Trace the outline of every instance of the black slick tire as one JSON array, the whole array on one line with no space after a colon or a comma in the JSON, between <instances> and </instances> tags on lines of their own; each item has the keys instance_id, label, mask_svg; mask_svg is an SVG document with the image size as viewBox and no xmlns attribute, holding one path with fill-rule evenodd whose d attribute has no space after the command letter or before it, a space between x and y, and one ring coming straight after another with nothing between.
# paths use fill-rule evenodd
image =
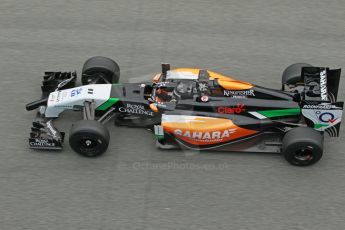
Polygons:
<instances>
[{"instance_id":1,"label":"black slick tire","mask_svg":"<svg viewBox=\"0 0 345 230\"><path fill-rule=\"evenodd\" d=\"M120 76L120 69L118 64L113 60L109 58L100 56L95 56L97 57L92 57L90 58L84 63L82 71L82 78L81 80L83 85L94 84L114 84L118 83Z\"/></svg>"},{"instance_id":2,"label":"black slick tire","mask_svg":"<svg viewBox=\"0 0 345 230\"><path fill-rule=\"evenodd\" d=\"M323 144L324 138L323 134L311 128L307 127L298 127L294 128L287 132L283 138L283 142L282 151L285 158L290 164L297 166L308 166L314 164L319 161L322 157L323 151Z\"/></svg>"},{"instance_id":3,"label":"black slick tire","mask_svg":"<svg viewBox=\"0 0 345 230\"><path fill-rule=\"evenodd\" d=\"M110 137L109 132L106 127L102 124L96 121L92 120L81 120L72 125L70 132L69 139L69 143L72 149L79 154L86 157L96 157L101 155L107 150L109 143Z\"/></svg>"}]
</instances>

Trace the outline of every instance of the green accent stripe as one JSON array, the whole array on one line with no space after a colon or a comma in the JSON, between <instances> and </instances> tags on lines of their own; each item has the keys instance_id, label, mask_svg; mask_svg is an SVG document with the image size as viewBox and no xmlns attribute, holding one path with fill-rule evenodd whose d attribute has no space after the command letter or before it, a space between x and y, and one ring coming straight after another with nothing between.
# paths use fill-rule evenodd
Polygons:
<instances>
[{"instance_id":1,"label":"green accent stripe","mask_svg":"<svg viewBox=\"0 0 345 230\"><path fill-rule=\"evenodd\" d=\"M155 135L156 139L159 140L163 140L164 139L164 135Z\"/></svg>"},{"instance_id":2,"label":"green accent stripe","mask_svg":"<svg viewBox=\"0 0 345 230\"><path fill-rule=\"evenodd\" d=\"M108 100L96 108L96 110L106 110L119 101L119 98L109 98Z\"/></svg>"},{"instance_id":3,"label":"green accent stripe","mask_svg":"<svg viewBox=\"0 0 345 230\"><path fill-rule=\"evenodd\" d=\"M316 129L320 129L318 128L329 126L326 124L314 124L314 128Z\"/></svg>"},{"instance_id":4,"label":"green accent stripe","mask_svg":"<svg viewBox=\"0 0 345 230\"><path fill-rule=\"evenodd\" d=\"M272 110L256 111L259 113L264 116L268 118L274 117L287 116L295 116L300 115L301 111L301 109L299 108L294 108L290 109L284 109Z\"/></svg>"}]
</instances>

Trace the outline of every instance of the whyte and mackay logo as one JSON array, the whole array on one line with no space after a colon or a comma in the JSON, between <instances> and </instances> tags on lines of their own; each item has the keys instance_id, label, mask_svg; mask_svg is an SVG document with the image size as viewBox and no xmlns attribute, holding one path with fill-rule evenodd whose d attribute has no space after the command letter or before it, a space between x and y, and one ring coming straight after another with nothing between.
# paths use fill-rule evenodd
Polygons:
<instances>
[{"instance_id":1,"label":"whyte and mackay logo","mask_svg":"<svg viewBox=\"0 0 345 230\"><path fill-rule=\"evenodd\" d=\"M80 95L82 92L83 88L76 88L78 89L74 89L71 91L71 95L69 96L74 97Z\"/></svg>"},{"instance_id":2,"label":"whyte and mackay logo","mask_svg":"<svg viewBox=\"0 0 345 230\"><path fill-rule=\"evenodd\" d=\"M53 138L57 139L58 137L59 139L59 134L57 130L53 127L52 122L53 121L48 121L46 124L47 129L49 130Z\"/></svg>"}]
</instances>

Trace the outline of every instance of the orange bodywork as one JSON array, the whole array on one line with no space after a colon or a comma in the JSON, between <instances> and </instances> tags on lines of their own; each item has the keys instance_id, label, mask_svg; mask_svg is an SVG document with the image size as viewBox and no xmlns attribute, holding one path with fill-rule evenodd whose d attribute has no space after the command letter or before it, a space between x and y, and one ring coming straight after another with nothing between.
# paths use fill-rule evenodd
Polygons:
<instances>
[{"instance_id":1,"label":"orange bodywork","mask_svg":"<svg viewBox=\"0 0 345 230\"><path fill-rule=\"evenodd\" d=\"M154 112L158 112L158 109L156 105L154 104L156 103L151 103L149 106L152 111Z\"/></svg>"},{"instance_id":2,"label":"orange bodywork","mask_svg":"<svg viewBox=\"0 0 345 230\"><path fill-rule=\"evenodd\" d=\"M235 80L229 80L219 79L218 82L219 85L223 88L227 90L247 90L253 87L254 86L249 83L244 82Z\"/></svg>"},{"instance_id":3,"label":"orange bodywork","mask_svg":"<svg viewBox=\"0 0 345 230\"><path fill-rule=\"evenodd\" d=\"M158 83L159 82L161 77L161 73L157 74L153 77L152 81L155 83Z\"/></svg>"},{"instance_id":4,"label":"orange bodywork","mask_svg":"<svg viewBox=\"0 0 345 230\"><path fill-rule=\"evenodd\" d=\"M207 70L208 74L209 72L210 80L218 79L218 82L221 87L227 90L247 90L253 87L253 85L249 83L241 81L236 80L228 76L223 75L209 70ZM177 68L170 71L175 72L190 72L198 76L200 69L192 68ZM153 81L154 82L156 83L160 81L161 75L162 74L158 74L154 76Z\"/></svg>"},{"instance_id":5,"label":"orange bodywork","mask_svg":"<svg viewBox=\"0 0 345 230\"><path fill-rule=\"evenodd\" d=\"M162 125L164 132L169 133L173 135L177 138L182 140L190 144L199 146L202 145L209 145L223 143L227 142L252 135L257 133L259 131L251 130L247 129L236 126L231 120L222 118L204 117L196 116L174 115L165 115L162 119Z\"/></svg>"}]
</instances>

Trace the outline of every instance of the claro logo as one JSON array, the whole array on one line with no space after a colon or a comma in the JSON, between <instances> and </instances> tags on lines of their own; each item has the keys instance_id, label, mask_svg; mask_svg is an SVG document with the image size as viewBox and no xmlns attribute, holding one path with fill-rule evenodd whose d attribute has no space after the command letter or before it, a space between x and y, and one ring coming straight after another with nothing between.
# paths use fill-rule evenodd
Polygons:
<instances>
[{"instance_id":1,"label":"claro logo","mask_svg":"<svg viewBox=\"0 0 345 230\"><path fill-rule=\"evenodd\" d=\"M174 132L176 136L184 137L196 140L205 141L213 141L230 137L230 135L236 132L236 129L228 129L221 131L204 132L198 131L188 131L190 130L185 131L178 129L174 130Z\"/></svg>"},{"instance_id":2,"label":"claro logo","mask_svg":"<svg viewBox=\"0 0 345 230\"><path fill-rule=\"evenodd\" d=\"M323 101L327 101L328 100L327 93L327 83L326 70L324 70L320 72L320 84L321 98Z\"/></svg>"},{"instance_id":3,"label":"claro logo","mask_svg":"<svg viewBox=\"0 0 345 230\"><path fill-rule=\"evenodd\" d=\"M245 111L245 107L244 104L239 104L235 107L228 107L222 106L217 108L217 112L221 114L239 114Z\"/></svg>"}]
</instances>

